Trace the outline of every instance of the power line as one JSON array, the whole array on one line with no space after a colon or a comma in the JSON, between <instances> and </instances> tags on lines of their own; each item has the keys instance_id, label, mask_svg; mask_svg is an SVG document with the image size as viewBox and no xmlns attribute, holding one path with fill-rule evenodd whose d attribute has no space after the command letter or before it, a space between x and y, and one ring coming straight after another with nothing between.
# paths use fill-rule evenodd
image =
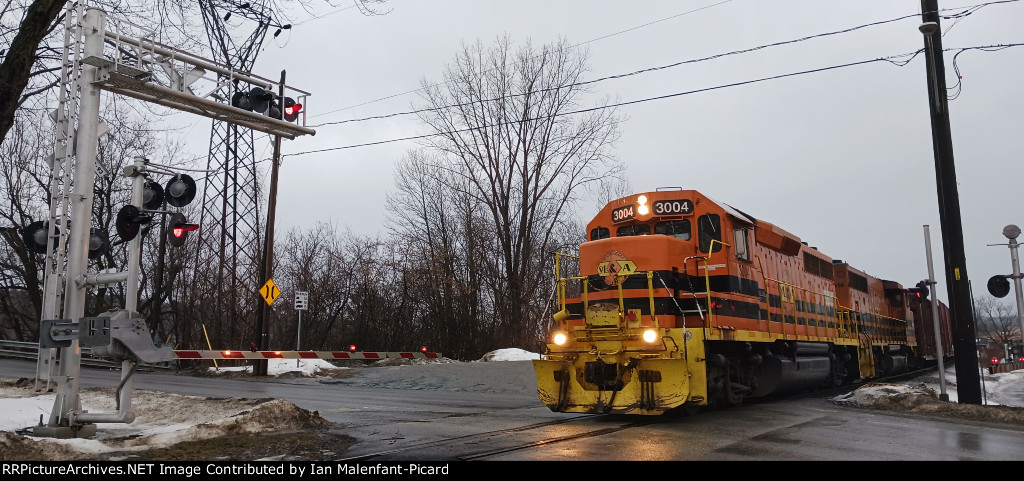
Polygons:
<instances>
[{"instance_id":1,"label":"power line","mask_svg":"<svg viewBox=\"0 0 1024 481\"><path fill-rule=\"evenodd\" d=\"M608 80L624 78L651 72L672 68L683 65L712 60L728 56L742 54L773 47L797 43L813 39L846 33L869 27L891 23L910 18L916 18L919 14L913 14L892 19L865 24L841 30L824 33L742 49L700 58L681 61L666 65L647 68L628 73L612 75L596 79L531 92L530 95L545 91L592 84ZM471 104L456 104L440 107L434 107L361 118L345 120L336 122L328 122L311 126L318 127L370 120L374 120L404 115L408 115L451 108L464 107ZM487 99L483 102L496 101L517 96L522 96L528 94L517 94L519 95Z\"/></svg>"},{"instance_id":2,"label":"power line","mask_svg":"<svg viewBox=\"0 0 1024 481\"><path fill-rule=\"evenodd\" d=\"M674 18L694 13L726 3L734 0L724 0L717 3L694 9L640 25L593 39L574 45L568 48L576 48L596 41L601 40L622 34L627 32L659 23ZM324 115L381 101L417 92L423 90L423 88L419 88L387 96L365 102L344 107L319 114L316 116ZM1018 1L1016 0L1007 0L1010 1Z\"/></svg>"},{"instance_id":3,"label":"power line","mask_svg":"<svg viewBox=\"0 0 1024 481\"><path fill-rule=\"evenodd\" d=\"M692 59L657 67L653 67L624 74L613 75L559 87L558 88L586 85L612 79L624 78L649 72L676 67L682 65L701 62L727 56L740 54L768 48L797 43L813 39L847 33L861 29L895 22L909 18L918 18L919 12L887 20L868 23L840 30L812 35L714 55L697 59ZM449 108L466 106L466 104L457 104L443 107L427 108L339 121L311 125L311 128L370 120L375 120L405 115L409 115ZM942 16L943 19L956 19L945 32L947 32L962 19L986 6L1007 3L1014 3L1021 0L998 0L964 7L944 8L939 11L961 11L958 13ZM623 30L574 45L569 48L575 48L583 45L699 11L727 3L732 0L725 0L720 2L684 12ZM318 114L320 116L420 91L420 88ZM496 101L502 98L483 100L486 101Z\"/></svg>"},{"instance_id":4,"label":"power line","mask_svg":"<svg viewBox=\"0 0 1024 481\"><path fill-rule=\"evenodd\" d=\"M687 95L740 86L808 74L862 65L877 62L888 62L900 67L907 65L919 54L923 52L923 48L914 52L812 69L720 85L624 102L561 113L555 115L525 119L531 121L590 112L611 108L667 99ZM300 152L286 155L295 156L339 150L379 145L472 131L481 128L491 128L503 125L499 123L441 132L342 146ZM1015 43L986 46L968 47L960 51L975 49L985 51L994 51L1017 46L1024 46L1024 43ZM895 59L910 57L905 60L897 61ZM521 119L516 122L524 121Z\"/></svg>"}]
</instances>

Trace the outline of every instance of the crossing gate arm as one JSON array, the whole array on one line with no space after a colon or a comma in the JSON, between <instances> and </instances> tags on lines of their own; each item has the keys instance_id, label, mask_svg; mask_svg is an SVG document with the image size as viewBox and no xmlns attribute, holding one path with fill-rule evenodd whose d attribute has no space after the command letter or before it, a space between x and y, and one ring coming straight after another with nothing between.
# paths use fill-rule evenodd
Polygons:
<instances>
[{"instance_id":1,"label":"crossing gate arm","mask_svg":"<svg viewBox=\"0 0 1024 481\"><path fill-rule=\"evenodd\" d=\"M439 359L443 356L439 353L427 352L358 352L336 351L261 351L239 350L174 350L175 359L195 360L210 359L220 360L233 359L266 360L273 359L315 359L338 360L371 360L394 359Z\"/></svg>"}]
</instances>

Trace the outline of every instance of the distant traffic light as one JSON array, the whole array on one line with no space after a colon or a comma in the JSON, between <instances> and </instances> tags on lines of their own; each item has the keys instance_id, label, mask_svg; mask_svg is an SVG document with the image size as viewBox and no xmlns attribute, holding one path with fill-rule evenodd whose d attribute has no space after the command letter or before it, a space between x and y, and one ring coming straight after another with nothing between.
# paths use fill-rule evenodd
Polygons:
<instances>
[{"instance_id":1,"label":"distant traffic light","mask_svg":"<svg viewBox=\"0 0 1024 481\"><path fill-rule=\"evenodd\" d=\"M283 109L281 105L281 99L271 94L271 98L267 112L267 116L275 119L282 120L282 113Z\"/></svg>"},{"instance_id":2,"label":"distant traffic light","mask_svg":"<svg viewBox=\"0 0 1024 481\"><path fill-rule=\"evenodd\" d=\"M302 104L296 103L294 99L290 97L284 97L283 102L283 120L290 122L296 121L302 109Z\"/></svg>"},{"instance_id":3,"label":"distant traffic light","mask_svg":"<svg viewBox=\"0 0 1024 481\"><path fill-rule=\"evenodd\" d=\"M919 296L923 299L927 299L929 295L929 290L928 283L925 279L916 284L918 291Z\"/></svg>"},{"instance_id":4,"label":"distant traffic light","mask_svg":"<svg viewBox=\"0 0 1024 481\"><path fill-rule=\"evenodd\" d=\"M1000 275L995 275L990 278L987 283L987 287L990 294L997 298L1003 298L1009 293L1010 287L1009 281L1007 280L1006 276Z\"/></svg>"},{"instance_id":5,"label":"distant traffic light","mask_svg":"<svg viewBox=\"0 0 1024 481\"><path fill-rule=\"evenodd\" d=\"M115 222L115 229L122 242L127 242L133 240L139 233L142 224L150 223L152 216L147 214L142 214L138 207L130 204L122 207L118 212Z\"/></svg>"},{"instance_id":6,"label":"distant traffic light","mask_svg":"<svg viewBox=\"0 0 1024 481\"><path fill-rule=\"evenodd\" d=\"M95 228L91 228L90 233L88 259L94 259L98 258L109 251L111 246L106 232Z\"/></svg>"},{"instance_id":7,"label":"distant traffic light","mask_svg":"<svg viewBox=\"0 0 1024 481\"><path fill-rule=\"evenodd\" d=\"M188 223L184 215L180 213L174 213L169 216L167 228L167 239L170 244L175 247L180 247L184 245L187 239L187 233L198 229L198 224Z\"/></svg>"},{"instance_id":8,"label":"distant traffic light","mask_svg":"<svg viewBox=\"0 0 1024 481\"><path fill-rule=\"evenodd\" d=\"M35 253L45 254L47 247L47 240L49 224L47 221L36 221L25 227L22 231L22 238L28 250ZM59 235L59 228L55 231Z\"/></svg>"},{"instance_id":9,"label":"distant traffic light","mask_svg":"<svg viewBox=\"0 0 1024 481\"><path fill-rule=\"evenodd\" d=\"M164 201L164 188L157 183L148 181L144 184L143 197L143 207L150 210L155 210L160 208Z\"/></svg>"},{"instance_id":10,"label":"distant traffic light","mask_svg":"<svg viewBox=\"0 0 1024 481\"><path fill-rule=\"evenodd\" d=\"M274 95L260 87L253 87L248 92L238 91L232 96L231 105L234 107L249 111L254 111L259 113L263 113L268 109L270 102Z\"/></svg>"},{"instance_id":11,"label":"distant traffic light","mask_svg":"<svg viewBox=\"0 0 1024 481\"><path fill-rule=\"evenodd\" d=\"M197 189L195 181L189 176L184 174L177 174L169 180L164 190L164 194L169 205L176 207L183 207L192 201L196 194Z\"/></svg>"}]
</instances>

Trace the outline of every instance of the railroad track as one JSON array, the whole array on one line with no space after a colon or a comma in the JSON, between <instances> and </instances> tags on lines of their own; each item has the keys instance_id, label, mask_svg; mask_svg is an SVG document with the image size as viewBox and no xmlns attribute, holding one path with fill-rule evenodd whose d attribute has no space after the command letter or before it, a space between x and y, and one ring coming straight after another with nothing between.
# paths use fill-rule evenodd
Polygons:
<instances>
[{"instance_id":1,"label":"railroad track","mask_svg":"<svg viewBox=\"0 0 1024 481\"><path fill-rule=\"evenodd\" d=\"M420 442L404 446L362 454L338 460L344 462L397 461L425 459L437 459L438 453L451 453L451 461L485 460L511 452L547 447L553 444L618 433L627 430L671 421L684 414L668 413L658 416L635 416L616 414L583 414L564 419L539 423L508 429L494 430L437 440ZM872 383L896 383L903 382L937 371L932 367L871 380L867 383L850 384L833 388L753 400L749 404L766 404L787 399L806 398L829 398L838 396ZM696 413L697 418L704 412L732 409L728 407L711 407Z\"/></svg>"},{"instance_id":2,"label":"railroad track","mask_svg":"<svg viewBox=\"0 0 1024 481\"><path fill-rule=\"evenodd\" d=\"M619 415L585 414L570 418L533 424L509 429L482 432L439 440L416 443L396 448L340 459L339 462L393 461L422 459L427 458L436 459L437 453L446 451L453 453L451 461L485 460L492 457L511 452L542 447L558 443L617 433L629 429L642 427L661 422L665 419L661 416L647 416L639 417Z\"/></svg>"}]
</instances>

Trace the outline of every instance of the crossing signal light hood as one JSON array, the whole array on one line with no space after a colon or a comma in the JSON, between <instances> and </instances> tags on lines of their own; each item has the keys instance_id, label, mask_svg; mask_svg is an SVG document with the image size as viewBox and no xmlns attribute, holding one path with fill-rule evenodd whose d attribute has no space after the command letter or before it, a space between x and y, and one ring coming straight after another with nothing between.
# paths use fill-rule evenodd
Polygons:
<instances>
[{"instance_id":1,"label":"crossing signal light hood","mask_svg":"<svg viewBox=\"0 0 1024 481\"><path fill-rule=\"evenodd\" d=\"M167 230L168 235L167 239L170 244L175 247L180 247L184 245L187 239L187 233L198 229L198 224L188 223L184 215L180 213L174 213L169 216Z\"/></svg>"}]
</instances>

